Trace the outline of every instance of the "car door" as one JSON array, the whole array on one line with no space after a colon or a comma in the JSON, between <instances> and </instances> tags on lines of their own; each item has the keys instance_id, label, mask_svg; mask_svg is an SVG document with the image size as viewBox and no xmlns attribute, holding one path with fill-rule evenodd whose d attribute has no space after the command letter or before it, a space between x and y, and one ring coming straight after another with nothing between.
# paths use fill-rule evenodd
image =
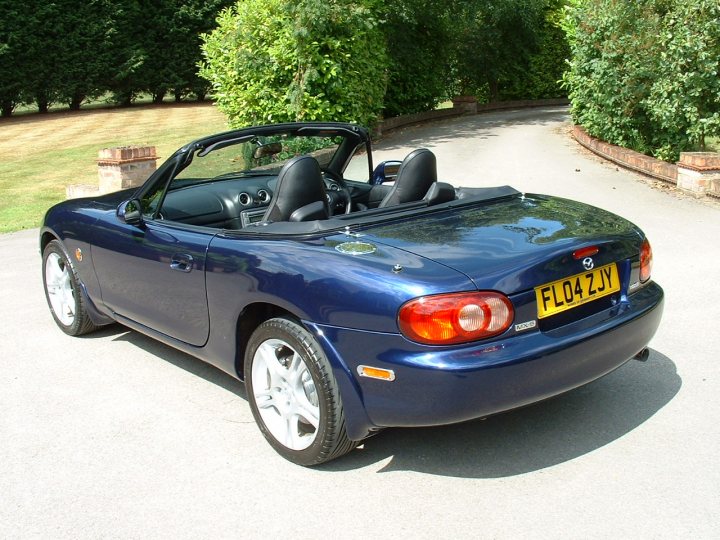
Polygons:
<instances>
[{"instance_id":1,"label":"car door","mask_svg":"<svg viewBox=\"0 0 720 540\"><path fill-rule=\"evenodd\" d=\"M204 346L209 334L209 321L205 282L205 268L206 252L215 230L156 220L146 220L140 225L131 225L113 218L98 230L93 241L93 260L100 284L103 303L120 317L147 327L194 346Z\"/></svg>"}]
</instances>

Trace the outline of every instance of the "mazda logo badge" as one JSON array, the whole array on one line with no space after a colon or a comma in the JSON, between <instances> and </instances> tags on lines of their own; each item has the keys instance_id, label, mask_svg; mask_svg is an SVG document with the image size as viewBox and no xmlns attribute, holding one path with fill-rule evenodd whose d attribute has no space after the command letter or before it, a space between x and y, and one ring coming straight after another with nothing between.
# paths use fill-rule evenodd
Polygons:
<instances>
[{"instance_id":1,"label":"mazda logo badge","mask_svg":"<svg viewBox=\"0 0 720 540\"><path fill-rule=\"evenodd\" d=\"M582 261L583 267L587 270L592 270L594 267L594 263L592 259L593 258L587 257Z\"/></svg>"}]
</instances>

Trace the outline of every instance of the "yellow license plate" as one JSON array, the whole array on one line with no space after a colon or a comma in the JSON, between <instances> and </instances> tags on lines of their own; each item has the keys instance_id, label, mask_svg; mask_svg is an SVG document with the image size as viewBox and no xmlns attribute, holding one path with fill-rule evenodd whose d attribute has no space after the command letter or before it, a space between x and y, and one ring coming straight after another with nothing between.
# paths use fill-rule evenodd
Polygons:
<instances>
[{"instance_id":1,"label":"yellow license plate","mask_svg":"<svg viewBox=\"0 0 720 540\"><path fill-rule=\"evenodd\" d=\"M582 273L536 287L535 289L538 308L538 319L545 318L611 294L620 290L620 283L617 268L615 262L607 265Z\"/></svg>"}]
</instances>

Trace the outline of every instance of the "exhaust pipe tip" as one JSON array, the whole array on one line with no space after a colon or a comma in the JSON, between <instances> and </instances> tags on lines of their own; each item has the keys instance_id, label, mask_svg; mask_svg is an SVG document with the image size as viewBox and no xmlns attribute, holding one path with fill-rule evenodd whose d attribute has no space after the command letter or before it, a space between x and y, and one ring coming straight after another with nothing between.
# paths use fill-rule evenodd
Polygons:
<instances>
[{"instance_id":1,"label":"exhaust pipe tip","mask_svg":"<svg viewBox=\"0 0 720 540\"><path fill-rule=\"evenodd\" d=\"M648 348L646 347L639 352L634 356L634 359L643 362L647 361L649 357L650 352Z\"/></svg>"}]
</instances>

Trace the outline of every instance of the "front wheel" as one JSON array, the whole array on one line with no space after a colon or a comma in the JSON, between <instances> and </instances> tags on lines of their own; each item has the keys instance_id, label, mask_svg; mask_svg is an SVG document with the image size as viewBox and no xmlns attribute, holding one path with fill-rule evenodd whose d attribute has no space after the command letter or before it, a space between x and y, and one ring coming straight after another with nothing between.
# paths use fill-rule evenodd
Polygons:
<instances>
[{"instance_id":1,"label":"front wheel","mask_svg":"<svg viewBox=\"0 0 720 540\"><path fill-rule=\"evenodd\" d=\"M81 292L78 279L61 244L58 240L53 240L44 248L42 273L46 298L55 322L62 331L72 336L78 336L92 331L97 328L92 322L87 313Z\"/></svg>"},{"instance_id":2,"label":"front wheel","mask_svg":"<svg viewBox=\"0 0 720 540\"><path fill-rule=\"evenodd\" d=\"M336 458L352 450L357 443L348 439L345 428L344 414L337 384L326 356L311 334L299 324L288 319L276 318L262 323L251 336L245 355L245 381L248 397L254 417L262 433L277 452L290 461L303 466L317 465Z\"/></svg>"}]
</instances>

